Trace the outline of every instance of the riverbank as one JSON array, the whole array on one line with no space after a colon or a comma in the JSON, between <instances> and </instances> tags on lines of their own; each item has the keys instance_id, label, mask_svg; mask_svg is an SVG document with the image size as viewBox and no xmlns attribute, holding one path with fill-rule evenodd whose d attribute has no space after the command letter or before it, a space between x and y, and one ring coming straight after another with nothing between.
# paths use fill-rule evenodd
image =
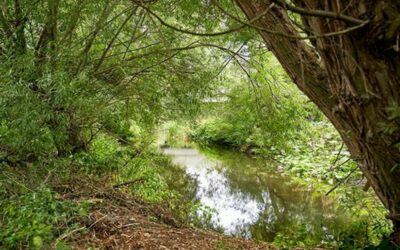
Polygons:
<instances>
[{"instance_id":1,"label":"riverbank","mask_svg":"<svg viewBox=\"0 0 400 250\"><path fill-rule=\"evenodd\" d=\"M229 151L210 150L198 152L194 149L163 149L165 154L169 150L170 159L153 147L132 153L132 148L105 139L96 141L87 156L63 163L65 167L43 168L36 166L4 167L0 175L0 212L0 249L87 249L91 247L102 249L155 249L159 246L166 247L161 249L264 249L273 246L280 249L309 248L320 246L331 248L342 246L368 246L379 237L373 229L380 224L365 223L370 216L379 217L368 212L375 203L362 205L356 196L340 196L336 203L330 198L311 190L306 184L312 186L313 182L308 180L301 184L290 176L277 171L274 163L269 164L265 159L254 159L241 154ZM209 228L222 229L225 235L199 229ZM354 207L344 198L354 199L360 206ZM356 221L352 215L354 210L362 217ZM231 237L226 234L253 240ZM267 243L259 245L253 241ZM222 224L213 224L219 220Z\"/></svg>"},{"instance_id":2,"label":"riverbank","mask_svg":"<svg viewBox=\"0 0 400 250\"><path fill-rule=\"evenodd\" d=\"M125 182L116 184L112 177L106 175L98 176L81 173L71 170L72 175L68 176L53 172L46 172L45 176L40 175L36 168L25 167L24 169L2 169L0 176L0 205L1 209L0 226L0 249L55 249L59 250L82 249L145 249L151 250L228 249L274 249L269 243L259 243L235 237L229 237L214 231L197 228L191 225L189 221L171 209L171 201L159 202L148 202L141 196L139 187L142 183L138 181ZM185 215L185 201L181 200L181 207L176 208ZM35 182L27 182L28 177Z\"/></svg>"},{"instance_id":3,"label":"riverbank","mask_svg":"<svg viewBox=\"0 0 400 250\"><path fill-rule=\"evenodd\" d=\"M159 250L222 249L264 249L275 249L268 243L259 243L234 237L229 237L222 234L191 227L179 221L163 206L146 203L140 199L116 189L106 183L87 179L85 182L80 181L73 184L65 184L57 187L62 199L77 202L85 201L91 203L89 214L81 222L81 226L66 233L58 238L74 249L128 249Z\"/></svg>"},{"instance_id":4,"label":"riverbank","mask_svg":"<svg viewBox=\"0 0 400 250\"><path fill-rule=\"evenodd\" d=\"M0 193L7 199L1 199L2 217L0 224L0 249L14 249L15 243L23 235L29 245L25 246L18 242L22 249L167 249L274 249L273 247L280 249L321 249L314 246L326 246L312 241L305 241L311 233L300 226L307 225L315 221L315 228L319 229L320 217L311 212L306 217L302 212L313 206L319 211L317 197L311 197L301 193L301 187L293 183L289 185L284 184L283 179L278 176L258 171L253 165L251 158L245 158L246 162L228 155L229 163L239 163L231 166L231 172L224 172L235 187L235 192L211 178L215 192L219 194L222 201L231 201L241 203L236 209L249 208L243 204L255 204L249 200L243 200L242 194L249 193L248 198L268 197L256 194L261 190L263 195L270 191L270 202L260 220L266 222L254 228L252 232L271 233L268 229L269 224L283 229L279 237L280 242L266 239L255 239L266 243L259 243L193 227L188 220L177 215L166 202L146 202L141 198L143 186L148 183L139 178L116 182L116 174L103 174L99 176L81 173L71 168L69 176L54 172L38 175L38 169L27 167L23 169L3 169L0 181L4 188ZM178 175L176 169L167 163L164 168L171 168L175 184L186 181L184 172ZM25 180L29 176L38 183L30 183ZM325 203L325 209L333 207L334 203ZM237 213L227 214L233 219L237 218ZM296 218L304 218L298 224ZM215 172L204 169L207 174ZM183 204L186 200L182 198L179 203ZM350 235L355 235L356 231L350 231ZM347 225L351 226L350 221L345 221ZM241 154L232 153L240 158ZM230 192L218 192L223 189ZM6 185L6 178L10 183ZM246 172L237 172L244 169Z\"/></svg>"}]
</instances>

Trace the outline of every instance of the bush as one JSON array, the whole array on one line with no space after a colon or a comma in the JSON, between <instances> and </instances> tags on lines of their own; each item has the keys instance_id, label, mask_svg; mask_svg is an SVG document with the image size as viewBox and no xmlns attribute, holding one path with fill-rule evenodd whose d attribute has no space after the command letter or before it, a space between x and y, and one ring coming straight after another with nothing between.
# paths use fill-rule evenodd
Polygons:
<instances>
[{"instance_id":1,"label":"bush","mask_svg":"<svg viewBox=\"0 0 400 250\"><path fill-rule=\"evenodd\" d=\"M44 188L36 191L30 191L20 195L7 198L0 201L0 212L1 216L0 223L0 248L12 249L17 248L42 249L50 246L51 242L68 230L74 229L78 226L77 222L77 218L86 214L87 207L84 203L78 204L68 201L57 199L57 194L52 191L48 188Z\"/></svg>"}]
</instances>

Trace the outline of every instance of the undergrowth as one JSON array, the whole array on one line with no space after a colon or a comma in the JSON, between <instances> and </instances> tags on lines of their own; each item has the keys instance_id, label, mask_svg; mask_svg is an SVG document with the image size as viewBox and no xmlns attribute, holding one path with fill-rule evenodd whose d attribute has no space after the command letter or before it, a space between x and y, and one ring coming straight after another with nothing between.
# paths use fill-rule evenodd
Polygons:
<instances>
[{"instance_id":1,"label":"undergrowth","mask_svg":"<svg viewBox=\"0 0 400 250\"><path fill-rule=\"evenodd\" d=\"M0 249L39 249L52 248L63 249L64 244L63 239L64 235L80 226L78 218L83 217L88 213L89 204L83 201L78 203L62 199L49 187L43 186L32 189L25 186L17 192L7 192L9 187L15 184L22 185L21 180L13 179L11 184L4 180L0 181L0 187L2 188L0 204ZM12 173L7 170L10 175Z\"/></svg>"},{"instance_id":2,"label":"undergrowth","mask_svg":"<svg viewBox=\"0 0 400 250\"><path fill-rule=\"evenodd\" d=\"M68 233L83 226L79 224L90 210L90 201L75 202L62 198L57 191L72 180L82 175L82 179L104 180L104 185L113 186L115 190L134 195L144 202L156 205L161 205L176 217L181 223L201 226L200 221L207 221L195 215L193 211L200 206L193 197L194 180L188 178L183 170L172 163L168 157L160 153L154 144L151 136L144 136L145 131L136 132L122 142L119 138L103 133L96 136L89 146L87 151L83 151L70 157L54 159L46 163L46 167L36 164L26 164L22 166L10 166L6 163L2 163L0 177L0 248L8 249L21 248L39 249L57 247L61 250L65 245L63 239L68 237ZM143 136L144 140L133 139Z\"/></svg>"}]
</instances>

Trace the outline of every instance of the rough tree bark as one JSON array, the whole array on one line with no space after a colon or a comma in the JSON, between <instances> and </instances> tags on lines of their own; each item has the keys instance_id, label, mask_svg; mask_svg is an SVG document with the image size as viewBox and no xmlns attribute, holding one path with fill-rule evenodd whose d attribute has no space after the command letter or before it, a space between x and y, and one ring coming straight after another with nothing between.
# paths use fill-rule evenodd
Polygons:
<instances>
[{"instance_id":1,"label":"rough tree bark","mask_svg":"<svg viewBox=\"0 0 400 250\"><path fill-rule=\"evenodd\" d=\"M308 10L309 14L300 14L303 24L309 35L319 35L343 30L355 24L332 17L313 16L309 10L321 10L331 13L339 13L361 20L369 20L367 24L361 28L344 34L313 39L310 44L302 40L275 35L266 31L267 29L298 36L298 32L288 16L288 12L282 1L248 0L236 0L236 2L250 20L261 13L274 2L275 6L262 18L255 23L261 36L269 48L276 56L294 82L323 112L337 128L353 157L388 211L388 216L393 222L393 239L400 244L400 149L400 58L399 51L400 3L395 1L351 0L344 1L298 0L293 1L296 8Z\"/></svg>"}]
</instances>

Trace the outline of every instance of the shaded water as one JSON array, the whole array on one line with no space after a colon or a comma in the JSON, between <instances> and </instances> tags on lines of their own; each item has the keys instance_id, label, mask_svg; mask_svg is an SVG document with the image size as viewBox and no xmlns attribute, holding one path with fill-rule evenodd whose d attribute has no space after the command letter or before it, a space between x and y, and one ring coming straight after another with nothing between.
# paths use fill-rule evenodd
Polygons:
<instances>
[{"instance_id":1,"label":"shaded water","mask_svg":"<svg viewBox=\"0 0 400 250\"><path fill-rule=\"evenodd\" d=\"M165 154L170 155L175 163L183 167L190 176L197 179L196 198L204 205L216 210L211 219L211 223L216 227L221 228L226 234L272 242L280 237L293 238L299 237L303 239L311 238L321 243L339 240L340 236L348 226L352 216L336 207L332 198L317 193L313 190L292 181L291 178L280 174L273 163L263 160L255 160L244 155L225 151L201 152L195 149L178 149L170 148L163 150Z\"/></svg>"}]
</instances>

